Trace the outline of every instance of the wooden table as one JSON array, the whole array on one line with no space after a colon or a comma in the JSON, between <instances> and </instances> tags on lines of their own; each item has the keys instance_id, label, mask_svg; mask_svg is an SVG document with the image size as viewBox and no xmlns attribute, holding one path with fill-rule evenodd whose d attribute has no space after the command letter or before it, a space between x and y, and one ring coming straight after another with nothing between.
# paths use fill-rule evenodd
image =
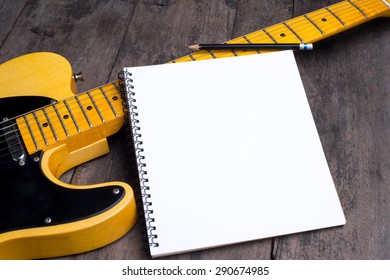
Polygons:
<instances>
[{"instance_id":1,"label":"wooden table","mask_svg":"<svg viewBox=\"0 0 390 280\"><path fill-rule=\"evenodd\" d=\"M314 51L295 54L324 149L347 220L346 226L280 237L173 256L169 259L390 259L389 236L390 136L390 23L389 18L380 18L316 44ZM115 79L122 67L163 63L188 54L187 45L204 42L222 42L340 1L278 1L234 0L216 1L171 0L97 1L39 1L16 0L4 2L0 7L0 63L29 52L42 51L56 52L66 57L71 63L75 72L82 71L86 82L78 84L80 93ZM77 167L66 173L61 179L72 184L89 184L115 180L124 181L136 186L136 178L129 168L125 136L123 130L109 139L111 152L107 155ZM74 259L149 259L147 252L144 248L138 225L118 241L101 249L67 258ZM275 203L275 207L284 207Z\"/></svg>"}]
</instances>

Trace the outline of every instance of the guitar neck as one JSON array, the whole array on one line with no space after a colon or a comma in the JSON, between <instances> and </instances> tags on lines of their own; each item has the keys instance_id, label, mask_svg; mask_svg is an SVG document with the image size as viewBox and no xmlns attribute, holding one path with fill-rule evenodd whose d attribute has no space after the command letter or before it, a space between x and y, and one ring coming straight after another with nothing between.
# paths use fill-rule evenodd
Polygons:
<instances>
[{"instance_id":1,"label":"guitar neck","mask_svg":"<svg viewBox=\"0 0 390 280\"><path fill-rule=\"evenodd\" d=\"M119 85L115 82L77 95L73 97L60 101L21 116L15 119L20 134L29 155L39 151L44 151L59 145L66 143L69 151L77 149L88 145L96 141L111 135L121 128L124 120L124 114L122 101L120 95Z\"/></svg>"},{"instance_id":2,"label":"guitar neck","mask_svg":"<svg viewBox=\"0 0 390 280\"><path fill-rule=\"evenodd\" d=\"M347 0L309 13L254 32L231 40L226 42L232 44L240 44L281 43L314 43L349 29L378 17L386 16L390 16L390 0ZM216 50L212 51L200 51L172 61L172 63L207 59L228 57L253 54L259 53L259 51L251 50L240 51L232 50Z\"/></svg>"}]
</instances>

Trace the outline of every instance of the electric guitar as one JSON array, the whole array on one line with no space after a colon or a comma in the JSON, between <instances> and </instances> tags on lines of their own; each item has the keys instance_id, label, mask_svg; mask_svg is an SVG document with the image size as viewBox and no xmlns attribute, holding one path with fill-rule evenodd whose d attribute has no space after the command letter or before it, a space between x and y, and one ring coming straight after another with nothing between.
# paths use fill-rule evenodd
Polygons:
<instances>
[{"instance_id":1,"label":"electric guitar","mask_svg":"<svg viewBox=\"0 0 390 280\"><path fill-rule=\"evenodd\" d=\"M136 220L136 205L131 186L122 182L115 182L86 186L74 186L60 181L59 177L68 170L80 164L105 154L109 151L106 138L118 131L124 123L124 105L119 81L114 82L86 92L78 94L74 76L70 64L65 58L53 53L33 53L10 60L0 66L0 81L2 88L0 95L0 259L31 259L67 255L88 251L101 247L117 240L132 228ZM291 43L316 42L370 20L382 16L390 16L390 3L386 0L356 0L342 2L257 31L232 40L227 43ZM200 51L170 62L172 63L259 53L255 51L228 51Z\"/></svg>"}]
</instances>

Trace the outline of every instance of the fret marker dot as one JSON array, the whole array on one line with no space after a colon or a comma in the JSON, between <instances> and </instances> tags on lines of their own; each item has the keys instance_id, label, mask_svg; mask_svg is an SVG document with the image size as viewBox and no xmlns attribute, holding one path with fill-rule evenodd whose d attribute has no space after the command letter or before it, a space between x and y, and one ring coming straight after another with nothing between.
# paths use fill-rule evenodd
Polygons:
<instances>
[{"instance_id":1,"label":"fret marker dot","mask_svg":"<svg viewBox=\"0 0 390 280\"><path fill-rule=\"evenodd\" d=\"M85 109L89 110L92 110L92 106L89 106Z\"/></svg>"},{"instance_id":2,"label":"fret marker dot","mask_svg":"<svg viewBox=\"0 0 390 280\"><path fill-rule=\"evenodd\" d=\"M48 125L48 123L43 123L42 125L43 127L47 127Z\"/></svg>"},{"instance_id":3,"label":"fret marker dot","mask_svg":"<svg viewBox=\"0 0 390 280\"><path fill-rule=\"evenodd\" d=\"M118 100L118 96L114 96L113 98L112 96L112 100L114 100L114 101Z\"/></svg>"},{"instance_id":4,"label":"fret marker dot","mask_svg":"<svg viewBox=\"0 0 390 280\"><path fill-rule=\"evenodd\" d=\"M64 115L63 117L64 119L68 119L69 117L69 115Z\"/></svg>"},{"instance_id":5,"label":"fret marker dot","mask_svg":"<svg viewBox=\"0 0 390 280\"><path fill-rule=\"evenodd\" d=\"M285 37L286 36L285 33L281 33L280 35L281 37Z\"/></svg>"},{"instance_id":6,"label":"fret marker dot","mask_svg":"<svg viewBox=\"0 0 390 280\"><path fill-rule=\"evenodd\" d=\"M325 18L320 19L324 22L326 22L328 20Z\"/></svg>"}]
</instances>

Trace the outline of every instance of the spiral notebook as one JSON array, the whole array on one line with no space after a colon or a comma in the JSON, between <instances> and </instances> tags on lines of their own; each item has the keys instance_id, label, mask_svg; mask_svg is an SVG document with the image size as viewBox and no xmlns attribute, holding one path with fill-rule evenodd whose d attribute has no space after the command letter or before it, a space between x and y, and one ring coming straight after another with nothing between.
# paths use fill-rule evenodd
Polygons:
<instances>
[{"instance_id":1,"label":"spiral notebook","mask_svg":"<svg viewBox=\"0 0 390 280\"><path fill-rule=\"evenodd\" d=\"M291 50L266 54L182 63L125 68L125 85L127 96L128 115L138 167L146 226L151 256L155 257L236 243L346 224L344 214L333 182L304 90L295 59Z\"/></svg>"}]
</instances>

